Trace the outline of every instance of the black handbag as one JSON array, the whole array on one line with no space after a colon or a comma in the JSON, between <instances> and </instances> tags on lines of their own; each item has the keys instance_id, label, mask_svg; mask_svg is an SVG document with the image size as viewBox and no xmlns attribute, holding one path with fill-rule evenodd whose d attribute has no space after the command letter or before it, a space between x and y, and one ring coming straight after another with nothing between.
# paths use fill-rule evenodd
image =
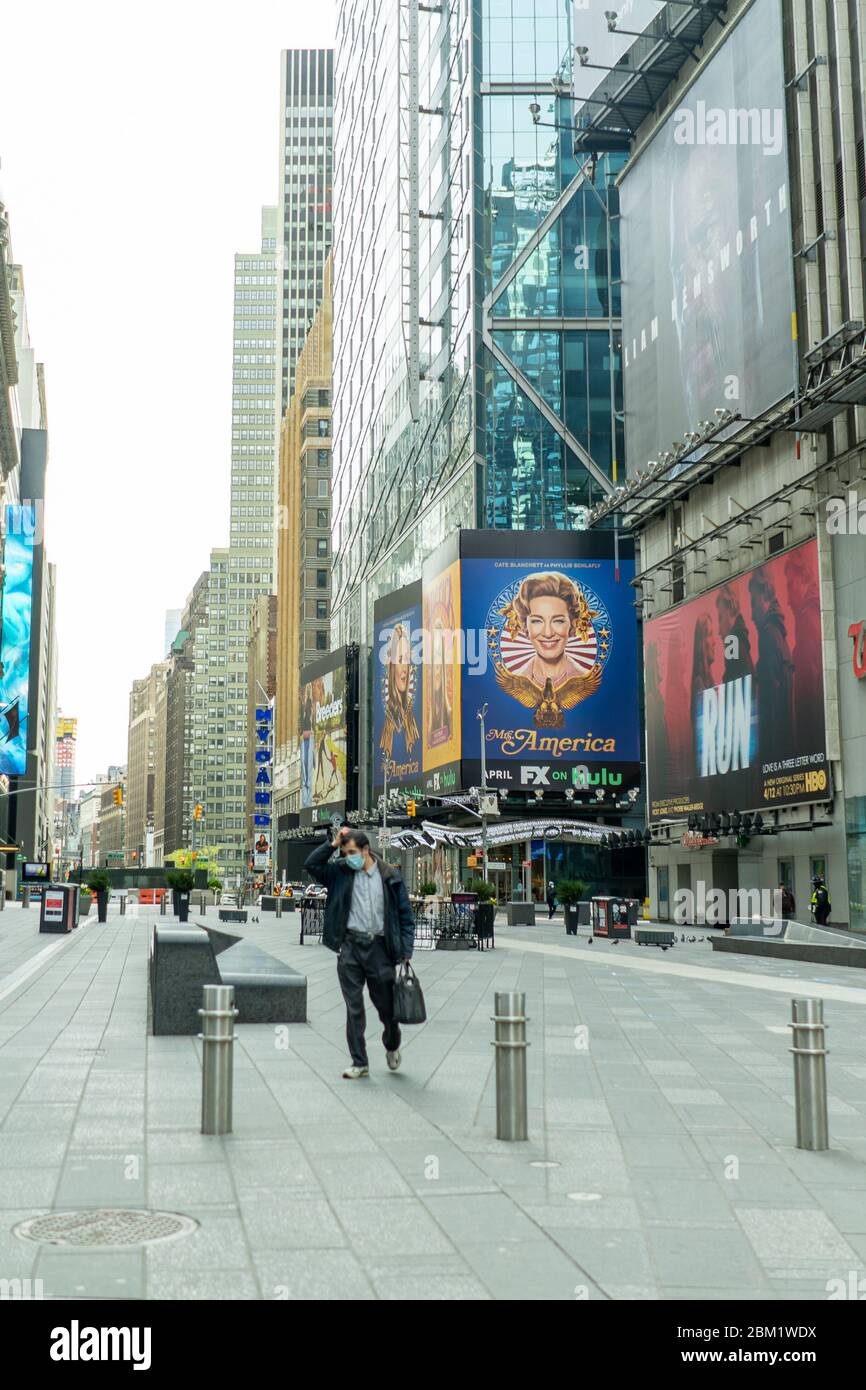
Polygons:
<instances>
[{"instance_id":1,"label":"black handbag","mask_svg":"<svg viewBox=\"0 0 866 1390\"><path fill-rule=\"evenodd\" d=\"M394 1018L397 1023L407 1025L420 1024L426 1022L426 1009L421 985L409 962L403 962L398 969L394 986Z\"/></svg>"}]
</instances>

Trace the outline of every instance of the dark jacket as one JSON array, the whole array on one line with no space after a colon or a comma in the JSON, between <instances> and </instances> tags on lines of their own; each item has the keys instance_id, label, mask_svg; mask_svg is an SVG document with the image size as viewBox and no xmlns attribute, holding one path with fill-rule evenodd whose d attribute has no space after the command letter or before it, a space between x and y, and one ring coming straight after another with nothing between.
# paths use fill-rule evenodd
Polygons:
<instances>
[{"instance_id":1,"label":"dark jacket","mask_svg":"<svg viewBox=\"0 0 866 1390\"><path fill-rule=\"evenodd\" d=\"M312 877L328 889L322 939L324 944L335 952L339 951L345 936L353 889L354 872L343 859L331 859L334 851L328 840L309 854L304 866ZM385 863L378 855L374 855L382 877L385 920L384 937L387 953L393 963L413 954L415 921L405 884L399 868Z\"/></svg>"}]
</instances>

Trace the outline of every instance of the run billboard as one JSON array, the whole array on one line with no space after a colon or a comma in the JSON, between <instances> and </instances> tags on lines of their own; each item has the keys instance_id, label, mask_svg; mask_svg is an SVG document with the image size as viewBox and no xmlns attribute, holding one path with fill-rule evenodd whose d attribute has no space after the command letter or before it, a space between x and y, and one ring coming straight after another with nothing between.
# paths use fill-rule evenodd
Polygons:
<instances>
[{"instance_id":1,"label":"run billboard","mask_svg":"<svg viewBox=\"0 0 866 1390\"><path fill-rule=\"evenodd\" d=\"M35 514L30 504L8 504L6 510L6 525L2 603L2 634L0 638L0 773L9 776L25 775L26 771L34 564Z\"/></svg>"},{"instance_id":2,"label":"run billboard","mask_svg":"<svg viewBox=\"0 0 866 1390\"><path fill-rule=\"evenodd\" d=\"M651 820L680 817L689 813L756 810L827 798L831 791L826 746L817 542L813 539L768 560L736 578L644 623L644 658L648 799Z\"/></svg>"},{"instance_id":3,"label":"run billboard","mask_svg":"<svg viewBox=\"0 0 866 1390\"><path fill-rule=\"evenodd\" d=\"M752 419L793 390L792 314L794 303L780 0L755 0L643 151L627 167L621 182L623 361L627 460L632 473L714 417L717 407Z\"/></svg>"}]
</instances>

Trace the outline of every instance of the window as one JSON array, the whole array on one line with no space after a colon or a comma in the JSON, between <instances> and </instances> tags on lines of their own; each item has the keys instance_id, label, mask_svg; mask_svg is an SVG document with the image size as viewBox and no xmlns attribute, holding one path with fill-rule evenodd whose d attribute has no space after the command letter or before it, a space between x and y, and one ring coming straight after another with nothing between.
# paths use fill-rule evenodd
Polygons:
<instances>
[{"instance_id":1,"label":"window","mask_svg":"<svg viewBox=\"0 0 866 1390\"><path fill-rule=\"evenodd\" d=\"M316 649L320 651L327 651L328 647L327 632L319 629L316 633Z\"/></svg>"},{"instance_id":2,"label":"window","mask_svg":"<svg viewBox=\"0 0 866 1390\"><path fill-rule=\"evenodd\" d=\"M319 538L316 542L316 553L319 558L325 558L328 554L328 541L324 538Z\"/></svg>"},{"instance_id":3,"label":"window","mask_svg":"<svg viewBox=\"0 0 866 1390\"><path fill-rule=\"evenodd\" d=\"M316 616L317 620L323 620L327 618L327 609L328 607L327 600L323 599L318 599L316 602Z\"/></svg>"},{"instance_id":4,"label":"window","mask_svg":"<svg viewBox=\"0 0 866 1390\"><path fill-rule=\"evenodd\" d=\"M328 575L327 570L321 569L316 571L316 588L327 588L328 580Z\"/></svg>"},{"instance_id":5,"label":"window","mask_svg":"<svg viewBox=\"0 0 866 1390\"><path fill-rule=\"evenodd\" d=\"M328 512L326 508L319 508L317 511L317 526L320 528L327 528L329 523L328 520Z\"/></svg>"}]
</instances>

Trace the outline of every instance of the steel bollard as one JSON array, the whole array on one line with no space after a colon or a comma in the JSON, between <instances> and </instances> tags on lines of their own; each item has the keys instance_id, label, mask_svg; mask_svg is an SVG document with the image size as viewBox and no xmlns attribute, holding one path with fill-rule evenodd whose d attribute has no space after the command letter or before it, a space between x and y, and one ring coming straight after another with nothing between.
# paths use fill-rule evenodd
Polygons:
<instances>
[{"instance_id":1,"label":"steel bollard","mask_svg":"<svg viewBox=\"0 0 866 1390\"><path fill-rule=\"evenodd\" d=\"M496 1050L496 1091L497 1139L513 1141L526 1140L528 1136L527 1114L526 1037L525 993L513 991L495 992L495 1039L493 1045Z\"/></svg>"},{"instance_id":2,"label":"steel bollard","mask_svg":"<svg viewBox=\"0 0 866 1390\"><path fill-rule=\"evenodd\" d=\"M793 1030L791 1051L794 1057L796 1130L796 1147L806 1150L823 1151L829 1148L827 1105L825 1027L823 1016L823 1001L818 998L792 999L792 1021L788 1026Z\"/></svg>"},{"instance_id":3,"label":"steel bollard","mask_svg":"<svg viewBox=\"0 0 866 1390\"><path fill-rule=\"evenodd\" d=\"M238 1011L234 1007L234 987L225 985L204 985L203 990L203 1008L198 1011L202 1019L203 1030L199 1037L203 1043L202 1100L201 1133L211 1135L232 1133L232 1108L234 1021Z\"/></svg>"},{"instance_id":4,"label":"steel bollard","mask_svg":"<svg viewBox=\"0 0 866 1390\"><path fill-rule=\"evenodd\" d=\"M120 898L119 912L121 916L126 916L126 895L121 893Z\"/></svg>"},{"instance_id":5,"label":"steel bollard","mask_svg":"<svg viewBox=\"0 0 866 1390\"><path fill-rule=\"evenodd\" d=\"M275 899L275 912L277 919L281 918L282 912L282 895L277 895Z\"/></svg>"},{"instance_id":6,"label":"steel bollard","mask_svg":"<svg viewBox=\"0 0 866 1390\"><path fill-rule=\"evenodd\" d=\"M199 910L202 915L206 914L205 913L205 896L203 892L200 895L200 905Z\"/></svg>"},{"instance_id":7,"label":"steel bollard","mask_svg":"<svg viewBox=\"0 0 866 1390\"><path fill-rule=\"evenodd\" d=\"M166 915L167 908L166 901L166 895L162 894L160 897L160 915Z\"/></svg>"},{"instance_id":8,"label":"steel bollard","mask_svg":"<svg viewBox=\"0 0 866 1390\"><path fill-rule=\"evenodd\" d=\"M29 887L22 887L22 908L29 908L31 891Z\"/></svg>"}]
</instances>

